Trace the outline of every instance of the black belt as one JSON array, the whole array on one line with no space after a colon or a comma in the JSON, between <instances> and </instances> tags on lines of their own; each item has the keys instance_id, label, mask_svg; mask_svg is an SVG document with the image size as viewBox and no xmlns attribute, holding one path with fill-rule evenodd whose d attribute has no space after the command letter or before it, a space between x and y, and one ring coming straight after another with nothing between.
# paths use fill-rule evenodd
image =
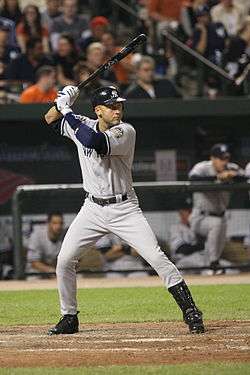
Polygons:
<instances>
[{"instance_id":1,"label":"black belt","mask_svg":"<svg viewBox=\"0 0 250 375\"><path fill-rule=\"evenodd\" d=\"M104 206L111 204L117 203L120 202L120 199L119 199L115 196L108 198L98 198L93 196L88 193L87 192L86 197L90 196L90 199L95 203L99 205ZM121 196L121 201L126 201L128 198L127 193L126 193Z\"/></svg>"},{"instance_id":2,"label":"black belt","mask_svg":"<svg viewBox=\"0 0 250 375\"><path fill-rule=\"evenodd\" d=\"M211 216L220 217L224 217L225 213L225 211L224 211L220 213L205 211L201 211L199 212L203 215Z\"/></svg>"}]
</instances>

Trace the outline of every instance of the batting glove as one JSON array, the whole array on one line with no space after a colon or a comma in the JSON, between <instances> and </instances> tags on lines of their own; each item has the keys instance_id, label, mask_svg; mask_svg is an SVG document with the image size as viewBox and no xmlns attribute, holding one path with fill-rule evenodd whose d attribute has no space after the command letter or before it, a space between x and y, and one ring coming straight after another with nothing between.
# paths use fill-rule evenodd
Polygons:
<instances>
[{"instance_id":1,"label":"batting glove","mask_svg":"<svg viewBox=\"0 0 250 375\"><path fill-rule=\"evenodd\" d=\"M67 87L66 85L60 93L62 93L68 95L70 98L69 106L71 107L72 106L79 95L80 92L77 86L69 85Z\"/></svg>"},{"instance_id":2,"label":"batting glove","mask_svg":"<svg viewBox=\"0 0 250 375\"><path fill-rule=\"evenodd\" d=\"M56 99L55 101L55 105L58 112L60 112L64 117L67 113L72 112L71 108L70 107L70 97L66 94L60 93Z\"/></svg>"}]
</instances>

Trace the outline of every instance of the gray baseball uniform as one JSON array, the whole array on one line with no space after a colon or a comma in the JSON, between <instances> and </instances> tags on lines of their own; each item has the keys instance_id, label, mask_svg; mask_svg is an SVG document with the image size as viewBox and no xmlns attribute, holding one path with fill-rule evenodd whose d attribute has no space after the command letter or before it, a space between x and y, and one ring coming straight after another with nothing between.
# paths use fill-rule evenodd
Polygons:
<instances>
[{"instance_id":1,"label":"gray baseball uniform","mask_svg":"<svg viewBox=\"0 0 250 375\"><path fill-rule=\"evenodd\" d=\"M125 253L118 258L110 261L106 260L104 253L102 257L103 259L103 271L107 271L106 277L110 278L119 277L138 277L147 276L147 272L143 271L145 267L139 258L134 256L130 254ZM120 238L110 233L106 235L99 239L95 245L97 249L101 251L101 252L106 251L105 252L109 249L114 245L122 245L123 243ZM118 272L114 272L115 271L123 271L125 270L138 270L136 271L127 273ZM108 272L109 271L113 271L113 272Z\"/></svg>"},{"instance_id":2,"label":"gray baseball uniform","mask_svg":"<svg viewBox=\"0 0 250 375\"><path fill-rule=\"evenodd\" d=\"M163 280L166 287L169 288L176 285L182 281L182 277L176 268L159 247L157 240L139 206L137 198L132 185L132 177L131 170L134 152L136 134L134 129L130 124L122 122L103 133L106 137L108 148L108 155L101 156L93 149L88 149L79 142L74 131L64 117L61 123L61 134L70 138L77 147L83 181L83 188L88 194L83 206L71 225L64 239L57 263L57 276L62 314L76 314L77 310L76 291L76 265L80 257L84 255L84 249L107 233L112 233L118 236L137 251L157 272ZM87 117L79 116L83 123L97 132L98 122ZM102 206L94 202L97 198L110 198L115 197L116 202ZM126 193L127 199L122 199Z\"/></svg>"},{"instance_id":3,"label":"gray baseball uniform","mask_svg":"<svg viewBox=\"0 0 250 375\"><path fill-rule=\"evenodd\" d=\"M44 263L55 267L57 258L62 244L64 233L59 237L57 241L54 242L49 239L47 226L43 225L36 225L34 230L31 234L28 244L27 263L27 272L38 272L32 268L32 262L39 261Z\"/></svg>"},{"instance_id":4,"label":"gray baseball uniform","mask_svg":"<svg viewBox=\"0 0 250 375\"><path fill-rule=\"evenodd\" d=\"M198 245L197 237L193 230L189 226L182 223L178 223L171 226L170 231L169 244L171 253L171 257L178 268L193 267L202 267L207 266L206 260L205 253Z\"/></svg>"},{"instance_id":5,"label":"gray baseball uniform","mask_svg":"<svg viewBox=\"0 0 250 375\"><path fill-rule=\"evenodd\" d=\"M206 237L205 250L208 264L218 261L225 246L226 234L226 221L225 212L228 206L230 198L230 193L225 191L197 192L193 194L193 208L190 220L192 229L198 234ZM216 176L217 174L213 166L212 161L204 161L196 164L189 173L190 180L193 176L200 177L203 179L213 177L216 181ZM227 170L235 170L239 175L243 175L244 173L236 163L227 163Z\"/></svg>"}]
</instances>

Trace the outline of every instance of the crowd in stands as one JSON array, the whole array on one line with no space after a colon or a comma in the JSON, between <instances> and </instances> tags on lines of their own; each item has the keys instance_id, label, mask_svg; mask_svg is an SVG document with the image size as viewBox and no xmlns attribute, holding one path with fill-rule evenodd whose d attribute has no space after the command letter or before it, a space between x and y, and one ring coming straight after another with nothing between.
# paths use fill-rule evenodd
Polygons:
<instances>
[{"instance_id":1,"label":"crowd in stands","mask_svg":"<svg viewBox=\"0 0 250 375\"><path fill-rule=\"evenodd\" d=\"M243 95L248 93L248 78L238 88L229 81L221 80L220 75L197 61L187 53L168 40L167 33L171 33L187 46L224 70L233 79L239 78L249 68L250 42L250 5L248 0L131 0L126 3L131 11L126 12L107 1L93 0L78 1L74 0L0 0L0 102L20 101L26 103L53 101L53 93L65 85L74 84L87 77L99 66L118 51L130 39L142 31L148 35L146 44L101 76L93 87L103 84L115 84L130 98L184 97L203 95L213 98L222 95ZM198 77L204 82L201 92L197 84ZM85 99L89 94L91 87L81 94Z\"/></svg>"}]
</instances>

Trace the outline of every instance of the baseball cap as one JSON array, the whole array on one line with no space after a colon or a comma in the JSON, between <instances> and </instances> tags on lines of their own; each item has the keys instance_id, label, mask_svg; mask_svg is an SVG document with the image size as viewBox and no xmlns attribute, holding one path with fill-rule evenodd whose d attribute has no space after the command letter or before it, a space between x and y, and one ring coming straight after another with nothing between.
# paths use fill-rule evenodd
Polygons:
<instances>
[{"instance_id":1,"label":"baseball cap","mask_svg":"<svg viewBox=\"0 0 250 375\"><path fill-rule=\"evenodd\" d=\"M200 5L195 11L195 13L196 17L200 17L206 15L210 13L209 8L207 5Z\"/></svg>"},{"instance_id":2,"label":"baseball cap","mask_svg":"<svg viewBox=\"0 0 250 375\"><path fill-rule=\"evenodd\" d=\"M230 154L228 147L226 144L225 144L220 143L216 144L211 148L210 155L217 158L222 159L222 160L229 159L231 155Z\"/></svg>"},{"instance_id":3,"label":"baseball cap","mask_svg":"<svg viewBox=\"0 0 250 375\"><path fill-rule=\"evenodd\" d=\"M95 28L97 26L106 26L110 24L109 20L106 17L102 16L97 16L93 18L92 18L90 22L90 26L91 28Z\"/></svg>"}]
</instances>

